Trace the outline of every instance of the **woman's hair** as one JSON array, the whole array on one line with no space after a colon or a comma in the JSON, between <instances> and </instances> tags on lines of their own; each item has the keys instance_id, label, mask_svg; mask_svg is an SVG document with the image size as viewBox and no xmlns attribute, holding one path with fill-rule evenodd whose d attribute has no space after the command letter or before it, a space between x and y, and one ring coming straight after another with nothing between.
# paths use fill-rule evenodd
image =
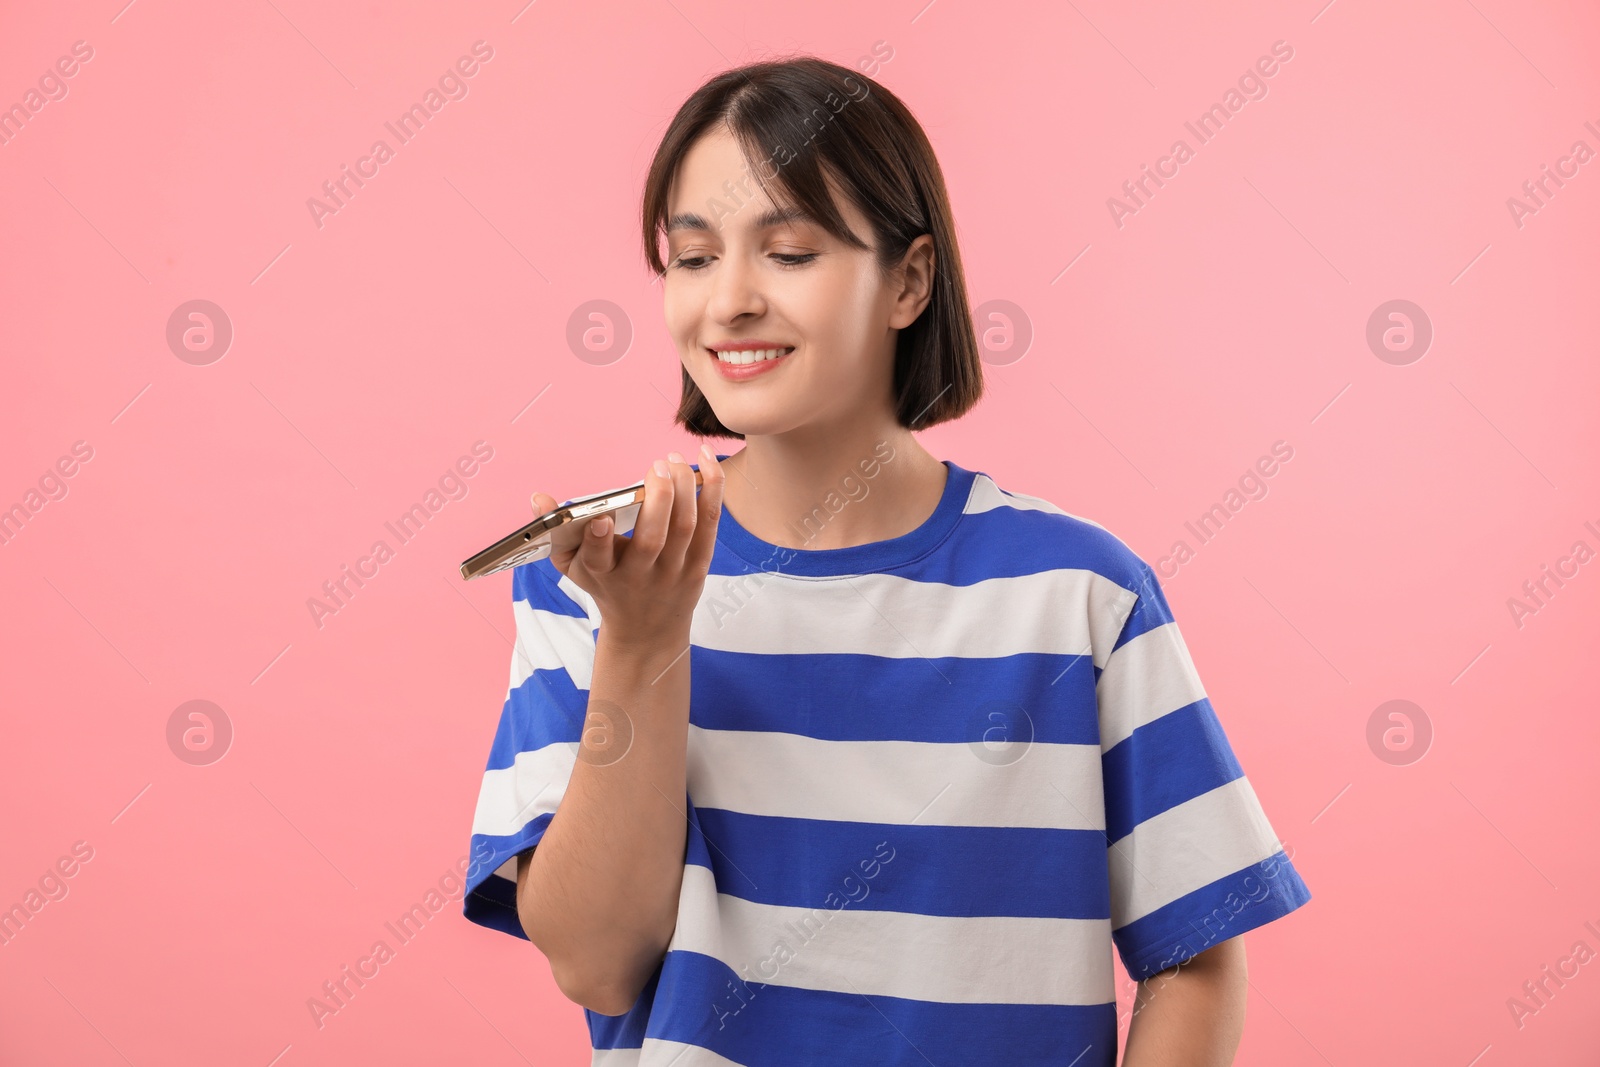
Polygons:
<instances>
[{"instance_id":1,"label":"woman's hair","mask_svg":"<svg viewBox=\"0 0 1600 1067\"><path fill-rule=\"evenodd\" d=\"M646 262L658 277L666 273L659 242L666 231L669 189L685 155L701 136L722 123L739 142L757 180L777 207L799 207L833 235L858 250L870 247L847 228L825 184L824 172L871 222L879 267L887 274L920 234L932 235L935 267L930 303L915 322L899 331L893 369L898 423L914 431L960 417L978 401L983 390L982 370L953 223L941 170L924 130L899 98L864 75L818 58L805 56L748 65L719 74L700 87L676 113L653 158L641 202ZM686 370L682 368L682 394L675 420L697 436L744 437L722 425Z\"/></svg>"}]
</instances>

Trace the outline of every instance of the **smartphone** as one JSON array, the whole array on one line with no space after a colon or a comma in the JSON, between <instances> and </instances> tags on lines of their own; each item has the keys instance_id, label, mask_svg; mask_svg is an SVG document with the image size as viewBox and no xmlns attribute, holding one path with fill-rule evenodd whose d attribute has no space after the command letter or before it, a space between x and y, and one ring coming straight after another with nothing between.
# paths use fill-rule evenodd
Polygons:
<instances>
[{"instance_id":1,"label":"smartphone","mask_svg":"<svg viewBox=\"0 0 1600 1067\"><path fill-rule=\"evenodd\" d=\"M588 521L602 514L612 514L615 534L623 534L632 529L645 496L645 483L641 481L632 485L573 500L531 522L470 557L459 566L463 579L469 580L544 558L556 547L575 547L580 544ZM693 471L696 488L703 484L702 473L696 466Z\"/></svg>"}]
</instances>

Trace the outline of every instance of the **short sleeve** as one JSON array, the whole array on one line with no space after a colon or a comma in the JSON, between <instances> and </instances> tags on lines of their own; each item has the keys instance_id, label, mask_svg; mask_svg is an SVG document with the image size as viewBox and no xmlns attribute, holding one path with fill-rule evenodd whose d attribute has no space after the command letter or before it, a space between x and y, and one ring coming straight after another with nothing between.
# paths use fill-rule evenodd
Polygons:
<instances>
[{"instance_id":1,"label":"short sleeve","mask_svg":"<svg viewBox=\"0 0 1600 1067\"><path fill-rule=\"evenodd\" d=\"M509 686L485 770L472 823L463 915L470 921L526 939L516 909L516 856L539 843L566 789L573 768L586 713L596 648L592 598L554 568L548 558L514 568L512 586L516 637L511 659Z\"/></svg>"},{"instance_id":2,"label":"short sleeve","mask_svg":"<svg viewBox=\"0 0 1600 1067\"><path fill-rule=\"evenodd\" d=\"M1139 559L1126 617L1097 683L1113 937L1125 969L1140 982L1221 942L1287 914L1311 900L1310 892L1293 866L1233 752L1205 691L1154 571Z\"/></svg>"}]
</instances>

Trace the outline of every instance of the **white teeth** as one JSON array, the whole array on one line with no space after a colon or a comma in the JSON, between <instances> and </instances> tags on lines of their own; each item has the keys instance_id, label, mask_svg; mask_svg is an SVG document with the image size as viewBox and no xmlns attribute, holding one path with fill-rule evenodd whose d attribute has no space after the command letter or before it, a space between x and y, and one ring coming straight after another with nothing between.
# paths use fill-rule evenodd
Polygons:
<instances>
[{"instance_id":1,"label":"white teeth","mask_svg":"<svg viewBox=\"0 0 1600 1067\"><path fill-rule=\"evenodd\" d=\"M774 358L792 351L792 347L769 350L732 351L718 351L716 355L720 362L735 365L741 365Z\"/></svg>"}]
</instances>

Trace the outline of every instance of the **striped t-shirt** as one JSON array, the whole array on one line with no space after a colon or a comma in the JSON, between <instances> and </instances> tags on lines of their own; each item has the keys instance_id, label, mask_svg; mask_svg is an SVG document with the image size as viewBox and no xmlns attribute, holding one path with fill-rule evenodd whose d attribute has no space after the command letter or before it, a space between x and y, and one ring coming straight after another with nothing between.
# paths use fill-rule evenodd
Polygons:
<instances>
[{"instance_id":1,"label":"striped t-shirt","mask_svg":"<svg viewBox=\"0 0 1600 1067\"><path fill-rule=\"evenodd\" d=\"M1285 915L1311 899L1228 744L1152 569L1107 529L946 460L947 482L933 515L907 535L859 546L814 550L777 547L747 532L723 507L713 561L691 625L686 857L675 931L662 961L626 1015L586 1013L596 1065L656 1067L864 1065L1114 1065L1118 1048L1113 944L1131 978L1143 980L1217 943ZM523 938L515 907L516 855L538 844L563 795L584 723L600 616L594 600L544 559L512 572L516 634L509 687L473 818L466 918ZM812 517L822 522L851 502L840 493Z\"/></svg>"}]
</instances>

